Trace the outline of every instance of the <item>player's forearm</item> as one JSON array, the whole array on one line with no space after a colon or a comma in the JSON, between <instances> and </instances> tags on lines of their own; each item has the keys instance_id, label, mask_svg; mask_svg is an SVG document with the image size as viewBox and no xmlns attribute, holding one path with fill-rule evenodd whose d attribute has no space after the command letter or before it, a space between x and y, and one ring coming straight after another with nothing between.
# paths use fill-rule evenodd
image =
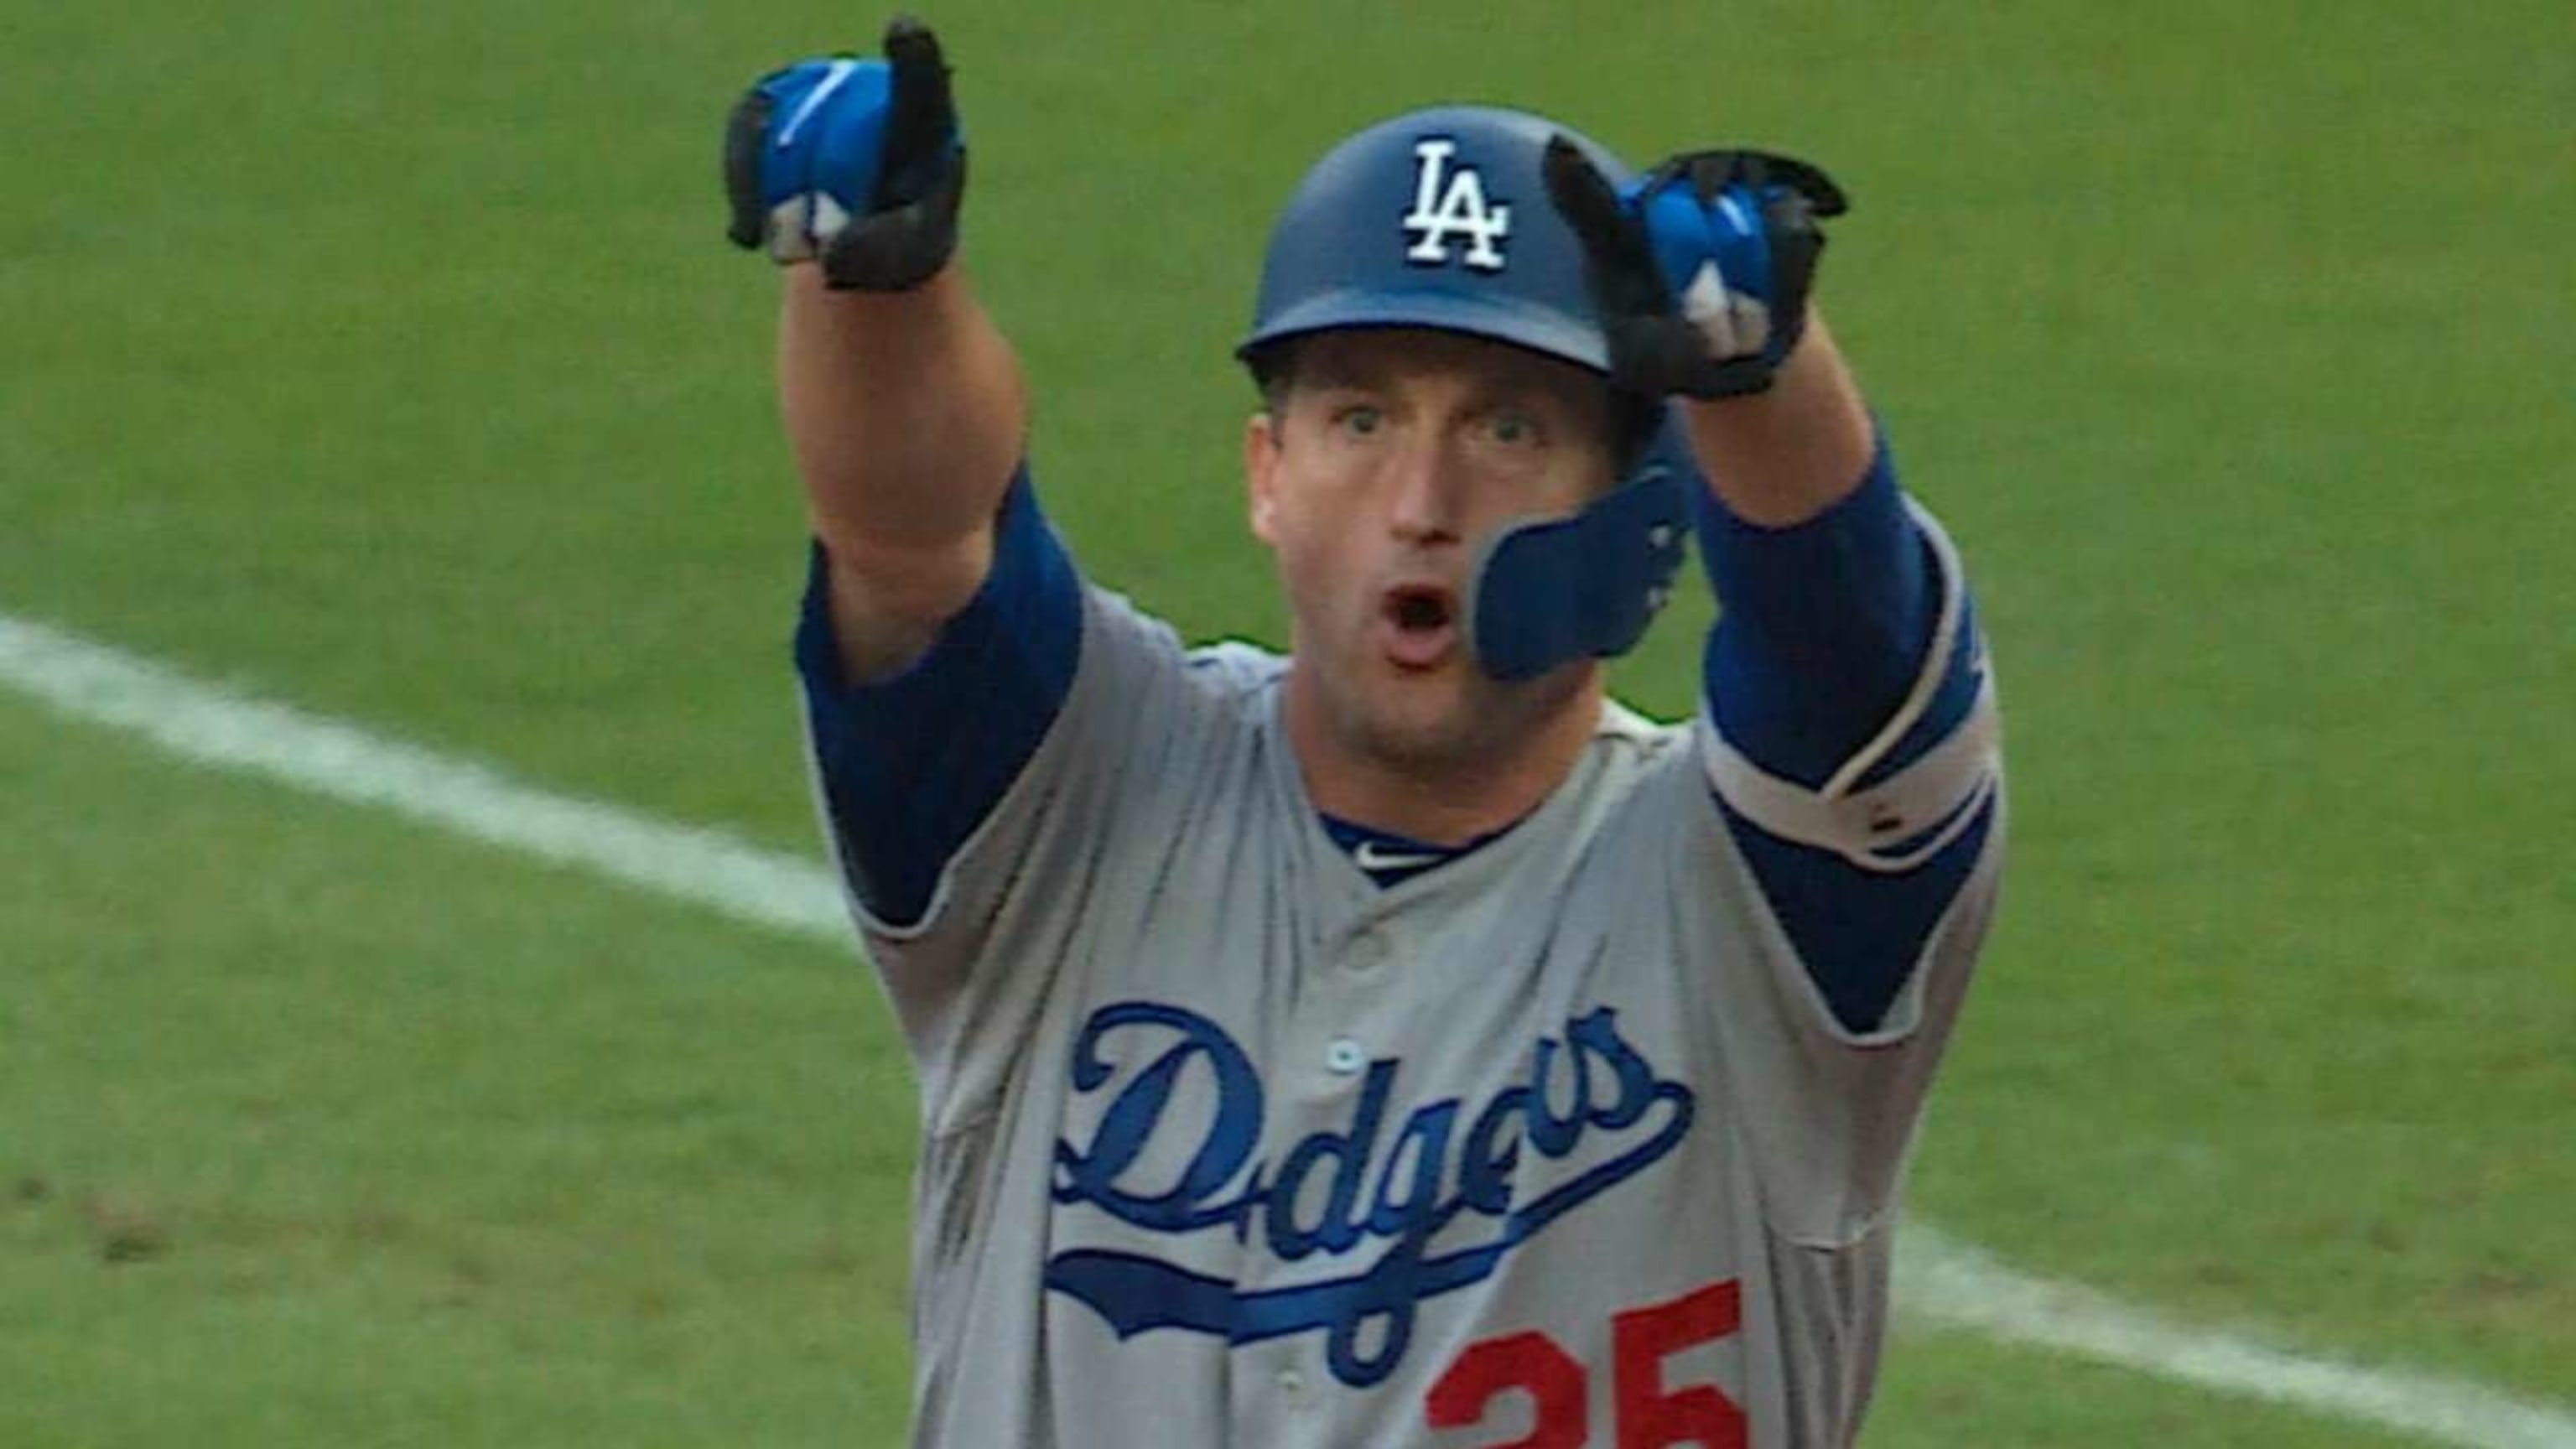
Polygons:
<instances>
[{"instance_id":1,"label":"player's forearm","mask_svg":"<svg viewBox=\"0 0 2576 1449\"><path fill-rule=\"evenodd\" d=\"M1770 390L1755 395L1710 401L1681 401L1697 461L1722 505L1739 520L1765 528L1783 528L1812 518L1853 492L1865 476L1874 450L1873 427L1857 386L1820 314L1811 315L1797 349L1784 361Z\"/></svg>"},{"instance_id":2,"label":"player's forearm","mask_svg":"<svg viewBox=\"0 0 2576 1449\"><path fill-rule=\"evenodd\" d=\"M818 537L836 556L861 557L951 549L989 527L1021 455L1027 421L1022 377L1010 348L953 266L916 290L890 294L827 290L817 267L786 268L779 360L782 413Z\"/></svg>"},{"instance_id":3,"label":"player's forearm","mask_svg":"<svg viewBox=\"0 0 2576 1449\"><path fill-rule=\"evenodd\" d=\"M1701 518L1701 554L1724 611L1706 659L1708 697L1721 732L1765 768L1810 786L1819 785L1883 726L1912 688L1927 656L1943 586L1898 487L1893 456L1884 451L1831 338L1818 319L1784 365L1771 392L1731 401L1690 405L1694 439L1716 503Z\"/></svg>"}]
</instances>

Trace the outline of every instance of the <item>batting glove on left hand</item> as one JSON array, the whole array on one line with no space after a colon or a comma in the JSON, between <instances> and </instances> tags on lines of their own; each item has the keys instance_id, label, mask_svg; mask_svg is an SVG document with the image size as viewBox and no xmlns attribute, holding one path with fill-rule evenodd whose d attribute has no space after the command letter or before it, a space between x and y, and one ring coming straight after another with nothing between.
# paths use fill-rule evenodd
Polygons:
<instances>
[{"instance_id":1,"label":"batting glove on left hand","mask_svg":"<svg viewBox=\"0 0 2576 1449\"><path fill-rule=\"evenodd\" d=\"M806 60L766 75L746 92L728 117L723 172L731 213L728 237L741 248L766 249L780 264L818 259L832 288L890 292L918 286L944 267L955 249L965 164L946 64L930 29L900 17L885 32L883 60L842 55Z\"/></svg>"},{"instance_id":2,"label":"batting glove on left hand","mask_svg":"<svg viewBox=\"0 0 2576 1449\"><path fill-rule=\"evenodd\" d=\"M1849 206L1843 193L1822 170L1790 158L1756 150L1714 150L1676 155L1619 192L1575 145L1561 136L1551 139L1543 164L1551 200L1585 246L1587 280L1608 341L1614 379L1622 388L1648 396L1732 397L1766 391L1802 335L1813 274L1826 239L1816 220L1842 214Z\"/></svg>"}]
</instances>

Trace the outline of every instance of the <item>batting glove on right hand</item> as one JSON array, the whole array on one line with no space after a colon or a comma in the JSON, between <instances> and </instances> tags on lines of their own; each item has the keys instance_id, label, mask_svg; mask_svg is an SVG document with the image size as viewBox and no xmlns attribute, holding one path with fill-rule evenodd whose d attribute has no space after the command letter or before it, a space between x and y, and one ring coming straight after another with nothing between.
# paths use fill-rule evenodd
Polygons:
<instances>
[{"instance_id":1,"label":"batting glove on right hand","mask_svg":"<svg viewBox=\"0 0 2576 1449\"><path fill-rule=\"evenodd\" d=\"M1823 171L1791 158L1755 150L1714 150L1676 155L1619 192L1577 147L1561 135L1550 140L1543 167L1551 200L1585 246L1587 282L1608 341L1613 377L1622 388L1648 396L1730 397L1767 391L1803 332L1814 271L1826 240L1816 220L1841 215L1849 206L1843 193Z\"/></svg>"},{"instance_id":2,"label":"batting glove on right hand","mask_svg":"<svg viewBox=\"0 0 2576 1449\"><path fill-rule=\"evenodd\" d=\"M892 293L918 286L944 267L954 252L965 167L949 80L936 38L926 26L899 16L885 31L883 60L841 55L805 60L765 76L746 92L728 117L723 161L731 213L728 238L745 249L764 248L781 264L818 259L830 287Z\"/></svg>"}]
</instances>

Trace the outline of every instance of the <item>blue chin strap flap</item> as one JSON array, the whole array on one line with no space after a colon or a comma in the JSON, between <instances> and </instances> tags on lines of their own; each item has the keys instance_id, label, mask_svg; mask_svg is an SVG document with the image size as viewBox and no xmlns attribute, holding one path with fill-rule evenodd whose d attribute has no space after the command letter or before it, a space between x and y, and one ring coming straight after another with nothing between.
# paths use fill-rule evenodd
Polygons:
<instances>
[{"instance_id":1,"label":"blue chin strap flap","mask_svg":"<svg viewBox=\"0 0 2576 1449\"><path fill-rule=\"evenodd\" d=\"M1675 427L1668 421L1621 485L1572 516L1535 519L1511 526L1487 545L1466 603L1468 635L1479 668L1504 682L1530 678L1577 659L1620 656L1635 646L1667 599L1683 557L1691 519L1689 488L1701 486Z\"/></svg>"}]
</instances>

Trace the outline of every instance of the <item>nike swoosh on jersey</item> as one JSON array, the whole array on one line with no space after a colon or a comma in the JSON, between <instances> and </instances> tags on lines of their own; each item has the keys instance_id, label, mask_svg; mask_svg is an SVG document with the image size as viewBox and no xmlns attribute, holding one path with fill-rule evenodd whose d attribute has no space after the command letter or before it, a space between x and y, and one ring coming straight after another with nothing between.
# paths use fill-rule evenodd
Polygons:
<instances>
[{"instance_id":1,"label":"nike swoosh on jersey","mask_svg":"<svg viewBox=\"0 0 2576 1449\"><path fill-rule=\"evenodd\" d=\"M1353 853L1353 859L1360 868L1367 871L1385 871L1406 869L1436 864L1450 857L1448 852L1418 853L1388 851L1379 841L1369 840L1360 843Z\"/></svg>"}]
</instances>

